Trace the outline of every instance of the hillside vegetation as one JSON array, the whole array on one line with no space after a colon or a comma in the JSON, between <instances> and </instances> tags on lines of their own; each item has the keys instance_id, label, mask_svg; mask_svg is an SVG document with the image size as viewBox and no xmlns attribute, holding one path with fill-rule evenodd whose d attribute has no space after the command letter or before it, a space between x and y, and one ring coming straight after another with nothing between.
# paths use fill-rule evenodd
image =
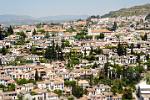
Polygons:
<instances>
[{"instance_id":1,"label":"hillside vegetation","mask_svg":"<svg viewBox=\"0 0 150 100\"><path fill-rule=\"evenodd\" d=\"M122 16L120 17L129 16L135 16L133 15L137 16L142 15L146 15L150 13L150 4L146 4L144 5L136 6L129 8L124 8L117 11L112 11L107 14L106 14L102 16L103 18L108 17L115 17Z\"/></svg>"}]
</instances>

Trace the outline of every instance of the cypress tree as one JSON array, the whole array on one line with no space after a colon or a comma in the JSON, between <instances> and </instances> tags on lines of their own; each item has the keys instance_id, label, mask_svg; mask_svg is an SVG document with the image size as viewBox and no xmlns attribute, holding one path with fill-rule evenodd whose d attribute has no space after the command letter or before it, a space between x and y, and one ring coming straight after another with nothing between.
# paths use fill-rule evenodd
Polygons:
<instances>
[{"instance_id":1,"label":"cypress tree","mask_svg":"<svg viewBox=\"0 0 150 100\"><path fill-rule=\"evenodd\" d=\"M131 51L131 54L134 54L133 47L134 49L134 44L132 43L130 47Z\"/></svg>"},{"instance_id":2,"label":"cypress tree","mask_svg":"<svg viewBox=\"0 0 150 100\"><path fill-rule=\"evenodd\" d=\"M46 49L45 54L45 58L51 60L52 60L52 47L50 46Z\"/></svg>"},{"instance_id":3,"label":"cypress tree","mask_svg":"<svg viewBox=\"0 0 150 100\"><path fill-rule=\"evenodd\" d=\"M126 48L122 45L119 43L117 49L117 54L120 56L124 55L126 52Z\"/></svg>"},{"instance_id":4,"label":"cypress tree","mask_svg":"<svg viewBox=\"0 0 150 100\"><path fill-rule=\"evenodd\" d=\"M52 44L52 60L56 60L56 54L55 43L53 39Z\"/></svg>"},{"instance_id":5,"label":"cypress tree","mask_svg":"<svg viewBox=\"0 0 150 100\"><path fill-rule=\"evenodd\" d=\"M105 35L104 37L104 33L100 33L100 37L98 38L103 39L104 39Z\"/></svg>"},{"instance_id":6,"label":"cypress tree","mask_svg":"<svg viewBox=\"0 0 150 100\"><path fill-rule=\"evenodd\" d=\"M86 47L84 50L84 57L86 58L87 53L86 52Z\"/></svg>"},{"instance_id":7,"label":"cypress tree","mask_svg":"<svg viewBox=\"0 0 150 100\"><path fill-rule=\"evenodd\" d=\"M117 27L118 27L116 22L115 21L111 30L114 31L116 31Z\"/></svg>"},{"instance_id":8,"label":"cypress tree","mask_svg":"<svg viewBox=\"0 0 150 100\"><path fill-rule=\"evenodd\" d=\"M5 37L6 37L13 34L14 32L12 26L11 26L9 27L8 27L7 31L5 33Z\"/></svg>"},{"instance_id":9,"label":"cypress tree","mask_svg":"<svg viewBox=\"0 0 150 100\"><path fill-rule=\"evenodd\" d=\"M12 27L11 25L8 29L8 34L9 32L11 36L14 32Z\"/></svg>"},{"instance_id":10,"label":"cypress tree","mask_svg":"<svg viewBox=\"0 0 150 100\"><path fill-rule=\"evenodd\" d=\"M147 42L147 33L145 33L143 38L145 42L146 40Z\"/></svg>"},{"instance_id":11,"label":"cypress tree","mask_svg":"<svg viewBox=\"0 0 150 100\"><path fill-rule=\"evenodd\" d=\"M36 69L35 76L35 81L38 81L39 79L38 71Z\"/></svg>"},{"instance_id":12,"label":"cypress tree","mask_svg":"<svg viewBox=\"0 0 150 100\"><path fill-rule=\"evenodd\" d=\"M32 34L32 35L36 35L37 33L35 29L34 30Z\"/></svg>"}]
</instances>

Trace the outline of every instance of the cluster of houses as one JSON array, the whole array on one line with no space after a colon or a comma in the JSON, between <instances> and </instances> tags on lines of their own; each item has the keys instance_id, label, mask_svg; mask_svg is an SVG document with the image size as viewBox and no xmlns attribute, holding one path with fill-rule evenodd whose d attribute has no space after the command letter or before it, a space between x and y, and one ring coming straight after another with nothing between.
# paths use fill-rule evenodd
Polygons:
<instances>
[{"instance_id":1,"label":"cluster of houses","mask_svg":"<svg viewBox=\"0 0 150 100\"><path fill-rule=\"evenodd\" d=\"M76 80L78 76L79 77L84 77L82 76L86 73L88 75L94 74L94 75L98 74L98 71L96 70L92 70L88 69L86 70L82 68L81 69L77 69L72 72L69 72L65 67L64 63L60 62L56 62L52 64L42 65L38 65L34 64L30 65L14 66L8 66L1 68L0 73L0 84L7 87L8 86L11 84L15 84L16 86L14 91L7 91L3 92L1 89L1 94L0 96L1 100L16 100L18 99L18 95L22 95L24 100L28 99L29 100L58 100L60 99L58 95L59 94L54 93L55 90L59 90L63 91L63 94L66 95L70 95L72 92L72 88L70 87L66 87L64 84L64 80ZM91 98L99 100L99 99L106 100L104 99L114 98L112 92L110 91L111 87L103 84L100 84L94 87L90 87L89 82L86 80L81 80L77 81L79 86L83 87L84 89L87 88L88 94L88 95L84 97L88 98L91 99ZM36 71L37 69L39 77L42 77L42 81L39 81L35 83L37 84L30 83L19 85L16 83L16 79L34 79ZM121 100L121 96L120 99Z\"/></svg>"},{"instance_id":2,"label":"cluster of houses","mask_svg":"<svg viewBox=\"0 0 150 100\"><path fill-rule=\"evenodd\" d=\"M89 20L82 20L60 23L62 24L57 24L27 25L22 25L13 27L14 34L6 37L2 40L0 40L0 49L4 48L4 47L8 49L8 53L4 55L0 53L0 85L7 87L11 84L15 84L15 89L12 91L4 91L2 88L0 91L0 100L18 100L20 96L24 100L67 100L66 95L72 95L72 87L65 86L65 80L74 81L81 87L87 90L87 94L83 96L80 100L122 100L122 95L114 95L111 91L111 86L101 84L90 86L90 82L83 78L86 75L92 75L96 77L99 73L99 69L104 67L105 63L110 62L108 63L127 66L136 65L137 63L137 56L130 53L133 51L141 54L139 58L140 62L145 63L147 62L147 56L150 55L150 22L146 21L143 16L133 16L131 17L103 18L91 18L89 22ZM103 53L95 55L98 59L94 61L90 62L84 59L80 61L80 64L74 66L74 70L67 69L66 64L67 60L62 61L46 62L42 62L43 59L45 59L44 56L32 53L36 47L36 52L41 53L48 47L52 45L52 41L61 45L63 39L68 41L70 46L63 49L63 53L64 55L68 53L73 50L84 55L86 49L86 56L90 55L91 48L102 48ZM150 99L149 87L147 84L147 86L139 85L137 89L140 93L142 100ZM116 50L110 48L116 47L119 43L123 45L129 46L133 45L132 51L130 47L126 49L126 54L121 56L118 55ZM34 84L32 83L28 83L21 85L17 84L16 80L26 79L34 80L38 71L38 76L42 79ZM90 36L93 38L79 40L74 37L81 32L86 26L87 30L86 36ZM16 45L16 41L22 36L16 34L19 32L24 32L26 36L25 40L26 42L22 45ZM85 66L89 66L95 64L93 63L98 63L99 68L90 68L86 69ZM113 25L115 21L117 24L117 30L113 31L109 30ZM58 95L54 90L61 90L63 95L63 96ZM101 34L105 35L102 39L98 39L95 37ZM17 59L29 62L22 65L22 61L17 61ZM145 70L147 70L147 65L143 65ZM147 36L145 40L142 39L143 36ZM35 32L36 30L36 34L32 34ZM5 27L1 27L5 29Z\"/></svg>"}]
</instances>

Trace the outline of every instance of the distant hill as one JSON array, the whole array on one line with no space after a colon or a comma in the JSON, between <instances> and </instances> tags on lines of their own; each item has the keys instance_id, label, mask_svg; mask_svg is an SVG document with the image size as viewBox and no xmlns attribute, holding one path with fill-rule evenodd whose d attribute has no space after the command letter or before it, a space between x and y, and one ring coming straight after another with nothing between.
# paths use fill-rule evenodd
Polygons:
<instances>
[{"instance_id":1,"label":"distant hill","mask_svg":"<svg viewBox=\"0 0 150 100\"><path fill-rule=\"evenodd\" d=\"M85 19L89 16L87 15L59 15L57 16L50 16L38 18L38 20L45 21L65 21L74 20L81 19Z\"/></svg>"},{"instance_id":2,"label":"distant hill","mask_svg":"<svg viewBox=\"0 0 150 100\"><path fill-rule=\"evenodd\" d=\"M12 25L17 24L31 24L37 21L36 19L30 16L20 15L12 15L6 14L8 15L0 15L0 24L4 24L8 25L9 24L14 24Z\"/></svg>"},{"instance_id":3,"label":"distant hill","mask_svg":"<svg viewBox=\"0 0 150 100\"><path fill-rule=\"evenodd\" d=\"M137 16L142 15L146 15L150 13L150 4L144 4L146 5L141 5L128 8L124 8L117 11L112 11L107 14L106 14L100 17L103 17L101 18L110 17L114 17L123 16L121 17L126 16L135 16L133 15Z\"/></svg>"},{"instance_id":4,"label":"distant hill","mask_svg":"<svg viewBox=\"0 0 150 100\"><path fill-rule=\"evenodd\" d=\"M5 15L0 15L0 21L5 21L18 20L22 20L31 19L35 19L33 17L24 15L11 15L7 14Z\"/></svg>"},{"instance_id":5,"label":"distant hill","mask_svg":"<svg viewBox=\"0 0 150 100\"><path fill-rule=\"evenodd\" d=\"M89 16L87 15L66 15L52 16L38 18L30 17L32 16L16 15L12 15L6 14L8 15L0 15L0 24L11 25L15 25L28 24L32 24L42 22L58 22L67 21L79 19L85 19Z\"/></svg>"}]
</instances>

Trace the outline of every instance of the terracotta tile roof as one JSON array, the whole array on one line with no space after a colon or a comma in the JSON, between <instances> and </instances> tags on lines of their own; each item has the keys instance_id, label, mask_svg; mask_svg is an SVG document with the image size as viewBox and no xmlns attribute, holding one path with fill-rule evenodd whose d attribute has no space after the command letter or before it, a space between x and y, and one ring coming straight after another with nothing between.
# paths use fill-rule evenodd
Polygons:
<instances>
[{"instance_id":1,"label":"terracotta tile roof","mask_svg":"<svg viewBox=\"0 0 150 100\"><path fill-rule=\"evenodd\" d=\"M110 33L113 32L106 29L98 29L96 30L91 30L91 33Z\"/></svg>"},{"instance_id":2,"label":"terracotta tile roof","mask_svg":"<svg viewBox=\"0 0 150 100\"><path fill-rule=\"evenodd\" d=\"M58 96L56 93L50 92L49 91L48 96Z\"/></svg>"},{"instance_id":3,"label":"terracotta tile roof","mask_svg":"<svg viewBox=\"0 0 150 100\"><path fill-rule=\"evenodd\" d=\"M48 91L46 89L40 90L42 89L36 89L32 90L33 92L38 93L44 93Z\"/></svg>"}]
</instances>

